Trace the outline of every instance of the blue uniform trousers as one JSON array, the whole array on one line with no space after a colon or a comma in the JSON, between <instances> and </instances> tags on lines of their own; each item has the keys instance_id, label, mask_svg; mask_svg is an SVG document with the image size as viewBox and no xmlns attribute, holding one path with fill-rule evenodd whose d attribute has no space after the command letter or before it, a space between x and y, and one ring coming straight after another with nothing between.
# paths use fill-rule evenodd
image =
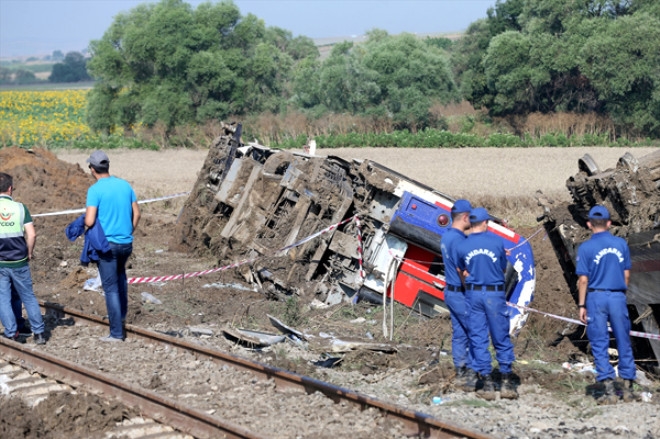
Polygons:
<instances>
[{"instance_id":1,"label":"blue uniform trousers","mask_svg":"<svg viewBox=\"0 0 660 439\"><path fill-rule=\"evenodd\" d=\"M468 310L466 302L465 293L461 291L454 292L445 290L444 294L445 302L449 310L452 324L452 353L454 366L458 369L465 366L472 369L473 356L469 340L469 335L468 330L469 326L468 317Z\"/></svg>"},{"instance_id":2,"label":"blue uniform trousers","mask_svg":"<svg viewBox=\"0 0 660 439\"><path fill-rule=\"evenodd\" d=\"M587 310L587 335L589 339L597 373L596 381L615 378L615 372L609 361L608 349L610 344L610 335L608 331L608 320L615 338L619 357L618 373L621 378L629 380L635 380L636 372L630 338L630 323L625 292L597 291L587 293L585 305Z\"/></svg>"},{"instance_id":3,"label":"blue uniform trousers","mask_svg":"<svg viewBox=\"0 0 660 439\"><path fill-rule=\"evenodd\" d=\"M496 353L496 357L501 373L510 373L512 364L515 360L513 345L510 339L509 330L509 311L506 301L504 291L467 290L466 295L469 311L469 333L471 338L474 357L473 364L475 371L483 375L492 373L491 356L489 349L489 334Z\"/></svg>"}]
</instances>

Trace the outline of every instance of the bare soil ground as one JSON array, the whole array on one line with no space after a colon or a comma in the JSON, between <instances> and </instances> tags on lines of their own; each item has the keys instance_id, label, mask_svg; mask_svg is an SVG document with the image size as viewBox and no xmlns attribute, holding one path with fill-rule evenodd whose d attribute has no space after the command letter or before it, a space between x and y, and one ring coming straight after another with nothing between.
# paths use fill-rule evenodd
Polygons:
<instances>
[{"instance_id":1,"label":"bare soil ground","mask_svg":"<svg viewBox=\"0 0 660 439\"><path fill-rule=\"evenodd\" d=\"M537 190L559 201L570 200L564 186L566 179L577 171L577 160L588 152L603 168L612 167L627 150L621 148L412 150L365 148L317 151L319 155L336 155L346 158L370 158L454 197L465 197L505 219L523 236L532 236L539 228L534 219L541 213L534 196ZM267 318L268 313L304 332L330 333L342 338L387 341L379 330L383 308L362 304L319 310L295 301L276 302L254 292L238 273L227 271L206 276L164 283L130 285L128 323L149 327L182 328L197 325L216 327L230 326L275 332ZM358 372L364 376L410 370L424 370L411 393L417 403L428 404L431 396L451 392L450 322L447 318L425 319L402 307L396 308L394 340L399 352L393 356L363 350L345 354L340 368L348 372ZM12 174L16 184L15 199L24 202L34 215L84 207L87 188L94 183L85 163L88 153L59 150L56 155L47 150L0 149L0 171ZM532 314L515 343L517 359L516 372L522 384L534 385L556 395L584 394L584 388L592 377L584 374L558 378L563 361L589 361L579 327L536 314ZM81 267L78 260L83 242L66 240L64 229L76 214L35 217L38 238L32 270L36 293L39 298L105 316L105 305L101 295L82 289L83 282L94 275L91 268ZM217 260L174 251L169 244L184 197L142 205L143 219L136 233L134 251L129 264L129 276L155 276L193 272L212 268ZM129 151L107 151L111 160L111 173L131 182L140 200L191 190L207 154L205 150ZM538 310L577 319L576 308L550 244L541 233L531 239L537 266L537 286L533 306ZM274 350L263 353L271 363L299 373L329 379L325 372L294 355ZM162 300L162 305L151 304L140 299L144 291ZM638 157L655 150L649 147L630 151ZM350 388L352 383L335 376L335 383ZM219 284L246 288L214 287ZM29 435L23 437L56 437Z\"/></svg>"}]
</instances>

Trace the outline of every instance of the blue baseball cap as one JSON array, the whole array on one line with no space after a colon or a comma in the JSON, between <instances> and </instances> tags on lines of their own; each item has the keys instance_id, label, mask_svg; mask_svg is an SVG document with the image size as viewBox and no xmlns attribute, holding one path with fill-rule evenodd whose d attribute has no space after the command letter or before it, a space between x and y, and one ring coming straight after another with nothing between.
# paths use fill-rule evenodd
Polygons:
<instances>
[{"instance_id":1,"label":"blue baseball cap","mask_svg":"<svg viewBox=\"0 0 660 439\"><path fill-rule=\"evenodd\" d=\"M478 223L484 221L490 220L491 218L486 209L482 207L478 207L471 210L469 219L471 223Z\"/></svg>"},{"instance_id":2,"label":"blue baseball cap","mask_svg":"<svg viewBox=\"0 0 660 439\"><path fill-rule=\"evenodd\" d=\"M610 219L610 215L608 209L605 207L601 205L596 205L590 209L588 216L589 219L602 219L606 220Z\"/></svg>"},{"instance_id":3,"label":"blue baseball cap","mask_svg":"<svg viewBox=\"0 0 660 439\"><path fill-rule=\"evenodd\" d=\"M455 201L451 209L451 214L457 213L461 213L470 212L472 209L470 202L464 199L460 199Z\"/></svg>"}]
</instances>

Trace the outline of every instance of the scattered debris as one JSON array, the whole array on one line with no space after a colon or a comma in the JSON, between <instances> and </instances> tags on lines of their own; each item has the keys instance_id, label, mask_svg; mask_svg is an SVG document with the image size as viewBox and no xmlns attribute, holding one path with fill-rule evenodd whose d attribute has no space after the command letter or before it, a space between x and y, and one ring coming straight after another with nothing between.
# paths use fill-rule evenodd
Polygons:
<instances>
[{"instance_id":1,"label":"scattered debris","mask_svg":"<svg viewBox=\"0 0 660 439\"><path fill-rule=\"evenodd\" d=\"M388 353L394 353L398 351L397 347L383 343L375 343L356 341L349 341L338 339L331 339L330 344L325 346L326 347L325 351L338 353L341 352L346 352L360 350L376 351Z\"/></svg>"},{"instance_id":2,"label":"scattered debris","mask_svg":"<svg viewBox=\"0 0 660 439\"><path fill-rule=\"evenodd\" d=\"M98 275L94 278L91 278L85 281L84 285L83 286L83 290L98 292L102 292L102 285L100 275Z\"/></svg>"},{"instance_id":3,"label":"scattered debris","mask_svg":"<svg viewBox=\"0 0 660 439\"><path fill-rule=\"evenodd\" d=\"M223 283L215 282L217 283L205 284L201 287L206 288L231 288L244 291L256 291L256 288L252 287L245 286L237 283Z\"/></svg>"},{"instance_id":4,"label":"scattered debris","mask_svg":"<svg viewBox=\"0 0 660 439\"><path fill-rule=\"evenodd\" d=\"M338 365L342 362L343 358L341 357L326 357L326 358L312 362L311 364L312 364L319 367L330 368L334 367Z\"/></svg>"},{"instance_id":5,"label":"scattered debris","mask_svg":"<svg viewBox=\"0 0 660 439\"><path fill-rule=\"evenodd\" d=\"M286 336L263 332L244 329L232 328L228 327L223 329L223 332L227 338L233 341L252 349L258 349L273 345L274 344L282 342L286 339Z\"/></svg>"},{"instance_id":6,"label":"scattered debris","mask_svg":"<svg viewBox=\"0 0 660 439\"><path fill-rule=\"evenodd\" d=\"M593 364L591 363L583 363L579 362L575 363L565 362L561 365L565 370L577 372L582 373L591 373L595 375L597 373Z\"/></svg>"},{"instance_id":7,"label":"scattered debris","mask_svg":"<svg viewBox=\"0 0 660 439\"><path fill-rule=\"evenodd\" d=\"M142 301L146 303L157 304L155 305L160 305L163 303L162 302L151 294L147 292L142 292L141 295Z\"/></svg>"},{"instance_id":8,"label":"scattered debris","mask_svg":"<svg viewBox=\"0 0 660 439\"><path fill-rule=\"evenodd\" d=\"M188 327L188 329L192 335L201 336L213 336L213 331L209 329L205 328L195 327Z\"/></svg>"},{"instance_id":9,"label":"scattered debris","mask_svg":"<svg viewBox=\"0 0 660 439\"><path fill-rule=\"evenodd\" d=\"M301 340L306 341L309 336L286 325L282 322L276 318L270 315L266 315L270 321L272 325L281 331L286 334L292 335L296 337Z\"/></svg>"}]
</instances>

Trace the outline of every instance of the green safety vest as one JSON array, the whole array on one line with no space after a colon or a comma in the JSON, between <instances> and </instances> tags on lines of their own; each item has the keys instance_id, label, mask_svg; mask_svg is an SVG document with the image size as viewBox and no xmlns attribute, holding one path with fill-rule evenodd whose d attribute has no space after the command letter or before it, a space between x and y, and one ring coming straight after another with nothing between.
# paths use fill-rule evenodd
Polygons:
<instances>
[{"instance_id":1,"label":"green safety vest","mask_svg":"<svg viewBox=\"0 0 660 439\"><path fill-rule=\"evenodd\" d=\"M0 266L16 266L16 263L26 262L28 257L27 246L24 236L24 225L26 210L23 204L18 202L13 201L10 197L0 196Z\"/></svg>"}]
</instances>

